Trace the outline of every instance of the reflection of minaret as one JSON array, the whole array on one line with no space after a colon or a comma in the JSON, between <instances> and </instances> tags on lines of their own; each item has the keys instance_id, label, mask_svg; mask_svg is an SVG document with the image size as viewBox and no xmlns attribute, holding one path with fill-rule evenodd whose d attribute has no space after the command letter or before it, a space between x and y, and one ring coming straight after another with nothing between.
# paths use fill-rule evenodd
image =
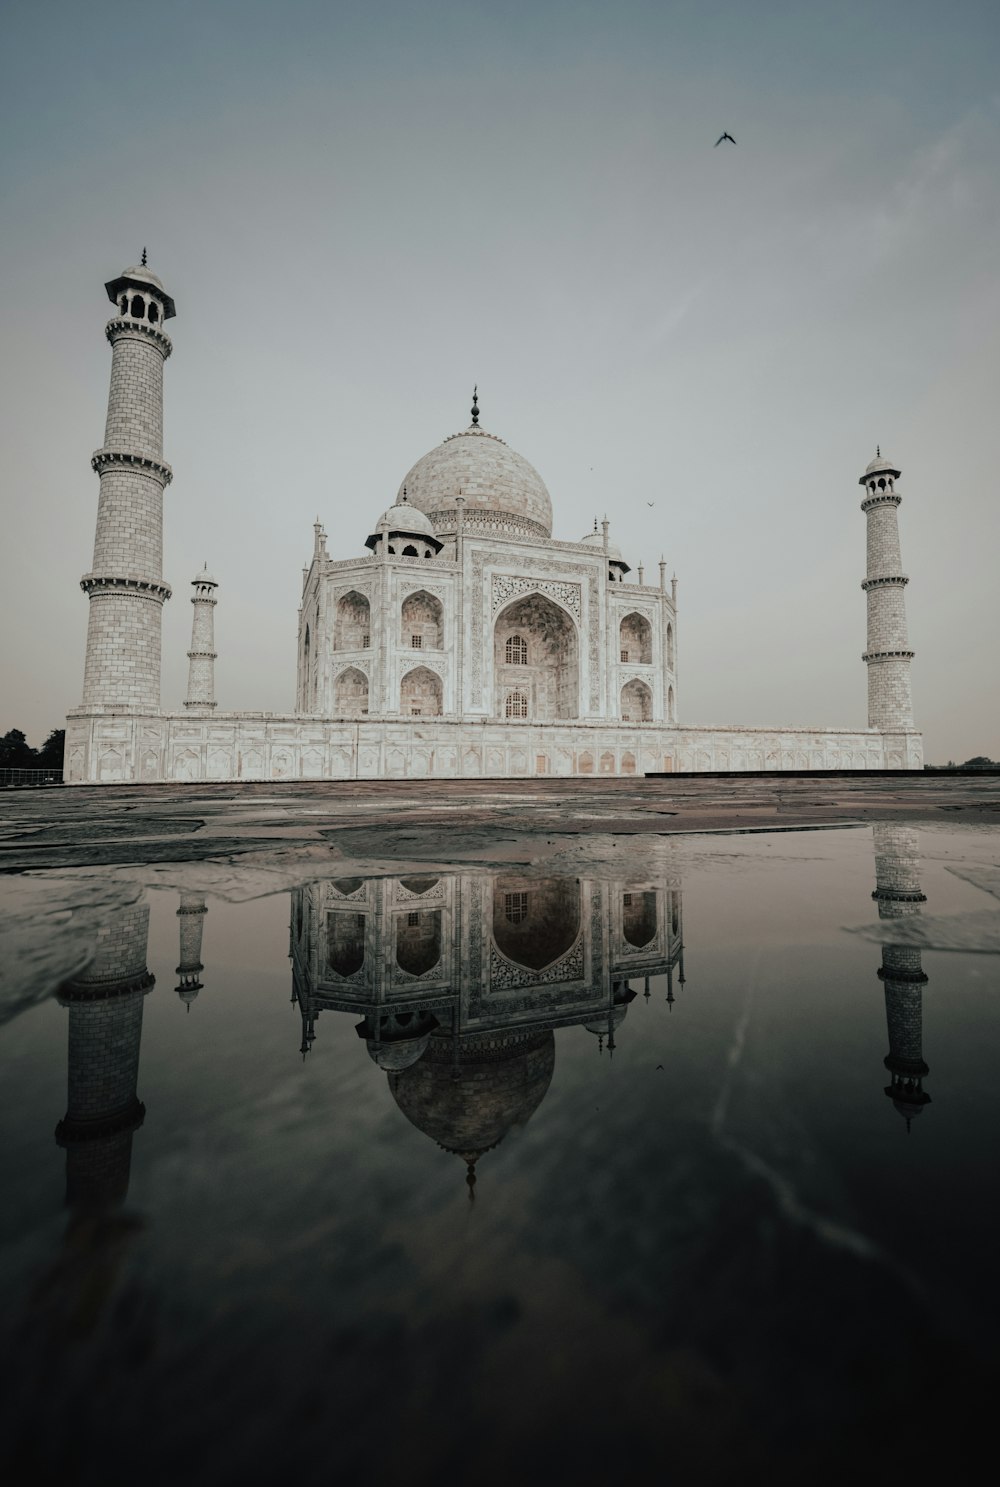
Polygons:
<instances>
[{"instance_id":1,"label":"reflection of minaret","mask_svg":"<svg viewBox=\"0 0 1000 1487\"><path fill-rule=\"evenodd\" d=\"M67 1113L56 1129L56 1140L67 1152L67 1202L74 1208L101 1208L122 1202L128 1190L133 1132L141 1125L146 1111L136 1095L144 995L155 983L146 966L149 908L138 904L118 912L98 934L95 956L84 972L64 987L58 998L69 1010L68 1087Z\"/></svg>"},{"instance_id":2,"label":"reflection of minaret","mask_svg":"<svg viewBox=\"0 0 1000 1487\"><path fill-rule=\"evenodd\" d=\"M884 985L890 1054L883 1060L892 1080L885 1093L909 1125L931 1099L922 1089L922 1079L930 1072L922 1056L922 991L928 979L922 968L920 948L885 944L878 974ZM901 918L918 914L925 899L919 884L918 835L913 829L889 823L876 823L873 828L876 863L876 888L873 893L881 920Z\"/></svg>"},{"instance_id":3,"label":"reflection of minaret","mask_svg":"<svg viewBox=\"0 0 1000 1487\"><path fill-rule=\"evenodd\" d=\"M177 915L180 921L180 963L175 970L181 980L175 990L190 1012L190 1003L195 999L203 984L197 977L204 968L201 960L202 938L207 908L204 895L182 891Z\"/></svg>"}]
</instances>

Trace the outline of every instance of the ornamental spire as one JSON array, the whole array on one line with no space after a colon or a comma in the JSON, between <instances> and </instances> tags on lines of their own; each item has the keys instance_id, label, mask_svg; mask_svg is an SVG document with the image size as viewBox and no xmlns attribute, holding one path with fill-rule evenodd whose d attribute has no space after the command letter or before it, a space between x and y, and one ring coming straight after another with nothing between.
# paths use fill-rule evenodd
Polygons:
<instances>
[{"instance_id":1,"label":"ornamental spire","mask_svg":"<svg viewBox=\"0 0 1000 1487\"><path fill-rule=\"evenodd\" d=\"M141 266L147 266L147 250L144 245L142 252L141 259Z\"/></svg>"},{"instance_id":2,"label":"ornamental spire","mask_svg":"<svg viewBox=\"0 0 1000 1487\"><path fill-rule=\"evenodd\" d=\"M479 412L477 396L478 392L478 388L475 384L474 389L471 413L473 427L478 427L479 423Z\"/></svg>"}]
</instances>

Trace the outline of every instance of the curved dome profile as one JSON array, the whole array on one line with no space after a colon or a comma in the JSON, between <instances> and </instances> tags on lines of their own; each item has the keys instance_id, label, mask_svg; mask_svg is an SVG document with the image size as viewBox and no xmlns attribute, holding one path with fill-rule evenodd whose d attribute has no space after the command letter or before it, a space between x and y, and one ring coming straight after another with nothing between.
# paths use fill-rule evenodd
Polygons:
<instances>
[{"instance_id":1,"label":"curved dome profile","mask_svg":"<svg viewBox=\"0 0 1000 1487\"><path fill-rule=\"evenodd\" d=\"M554 1067L555 1045L552 1031L510 1029L495 1033L465 1035L456 1048L451 1037L439 1033L431 1037L423 1057L404 1071L388 1076L394 1100L408 1120L443 1148L470 1162L499 1143L510 1129L524 1125L541 1102L550 1084Z\"/></svg>"},{"instance_id":2,"label":"curved dome profile","mask_svg":"<svg viewBox=\"0 0 1000 1487\"><path fill-rule=\"evenodd\" d=\"M438 532L455 530L458 495L464 497L466 520L481 512L494 512L513 519L513 526L538 536L551 537L552 509L548 490L534 467L497 437L474 425L463 432L451 436L416 462L400 485L399 500L405 487L408 502L429 516Z\"/></svg>"}]
</instances>

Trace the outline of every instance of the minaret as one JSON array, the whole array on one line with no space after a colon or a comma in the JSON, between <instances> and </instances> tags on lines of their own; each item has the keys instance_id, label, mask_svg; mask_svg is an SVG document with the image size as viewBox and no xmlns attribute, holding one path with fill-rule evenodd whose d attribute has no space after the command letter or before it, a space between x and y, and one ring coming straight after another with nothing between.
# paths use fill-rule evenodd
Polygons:
<instances>
[{"instance_id":1,"label":"minaret","mask_svg":"<svg viewBox=\"0 0 1000 1487\"><path fill-rule=\"evenodd\" d=\"M184 704L186 708L212 708L216 706L214 691L214 664L217 654L214 648L214 608L217 602L213 592L219 585L207 569L207 564L192 582L195 591L191 601L193 607L191 648L188 653L189 669L187 696Z\"/></svg>"},{"instance_id":2,"label":"minaret","mask_svg":"<svg viewBox=\"0 0 1000 1487\"><path fill-rule=\"evenodd\" d=\"M179 931L179 955L180 963L176 969L180 982L175 989L179 997L187 1006L187 1011L203 985L199 979L199 974L204 968L201 959L204 916L208 913L204 895L181 891L179 907L176 912L180 922Z\"/></svg>"},{"instance_id":3,"label":"minaret","mask_svg":"<svg viewBox=\"0 0 1000 1487\"><path fill-rule=\"evenodd\" d=\"M173 473L162 457L162 368L173 347L161 326L176 313L173 301L146 265L144 249L141 267L128 269L104 286L117 311L105 329L113 351L105 441L90 461L101 482L92 570L80 582L90 601L83 699L83 709L105 707L155 713L160 707L161 607L171 592L162 575L162 497Z\"/></svg>"},{"instance_id":4,"label":"minaret","mask_svg":"<svg viewBox=\"0 0 1000 1487\"><path fill-rule=\"evenodd\" d=\"M133 1132L143 1123L145 1108L136 1096L144 997L155 983L146 966L149 908L142 903L119 911L98 933L95 955L85 970L60 991L58 1000L69 1009L67 1113L56 1129L56 1142L66 1149L67 1202L74 1207L102 1207L122 1201L128 1189Z\"/></svg>"},{"instance_id":5,"label":"minaret","mask_svg":"<svg viewBox=\"0 0 1000 1487\"><path fill-rule=\"evenodd\" d=\"M868 727L887 732L914 730L909 667L914 653L908 647L904 589L909 580L902 573L897 514L901 499L894 485L900 474L899 468L882 456L879 449L858 483L867 491L860 507L867 517L867 575L862 585L867 595L867 647L863 657L868 667Z\"/></svg>"},{"instance_id":6,"label":"minaret","mask_svg":"<svg viewBox=\"0 0 1000 1487\"><path fill-rule=\"evenodd\" d=\"M911 1121L931 1099L922 1089L922 1079L930 1072L922 1057L922 994L928 979L922 968L920 948L885 943L878 975L884 987L889 1049L884 1064L892 1080L884 1092L910 1128ZM918 834L911 828L884 821L873 825L876 866L876 888L873 893L881 921L918 915L925 899L919 880Z\"/></svg>"}]
</instances>

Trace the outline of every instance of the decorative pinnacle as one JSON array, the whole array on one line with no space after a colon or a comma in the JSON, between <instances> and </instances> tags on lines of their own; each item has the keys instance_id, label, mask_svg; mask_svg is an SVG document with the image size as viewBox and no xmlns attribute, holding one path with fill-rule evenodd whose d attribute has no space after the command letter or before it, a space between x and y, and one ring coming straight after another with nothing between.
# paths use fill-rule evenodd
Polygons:
<instances>
[{"instance_id":1,"label":"decorative pinnacle","mask_svg":"<svg viewBox=\"0 0 1000 1487\"><path fill-rule=\"evenodd\" d=\"M880 458L880 445L877 444L876 454L876 458Z\"/></svg>"},{"instance_id":2,"label":"decorative pinnacle","mask_svg":"<svg viewBox=\"0 0 1000 1487\"><path fill-rule=\"evenodd\" d=\"M402 492L402 504L408 504L408 500L407 489L404 484Z\"/></svg>"},{"instance_id":3,"label":"decorative pinnacle","mask_svg":"<svg viewBox=\"0 0 1000 1487\"><path fill-rule=\"evenodd\" d=\"M474 388L472 408L471 412L472 418L472 426L478 427L479 421L479 412L477 396L478 392L477 384Z\"/></svg>"},{"instance_id":4,"label":"decorative pinnacle","mask_svg":"<svg viewBox=\"0 0 1000 1487\"><path fill-rule=\"evenodd\" d=\"M142 250L141 261L141 266L147 266L147 250L145 245Z\"/></svg>"}]
</instances>

